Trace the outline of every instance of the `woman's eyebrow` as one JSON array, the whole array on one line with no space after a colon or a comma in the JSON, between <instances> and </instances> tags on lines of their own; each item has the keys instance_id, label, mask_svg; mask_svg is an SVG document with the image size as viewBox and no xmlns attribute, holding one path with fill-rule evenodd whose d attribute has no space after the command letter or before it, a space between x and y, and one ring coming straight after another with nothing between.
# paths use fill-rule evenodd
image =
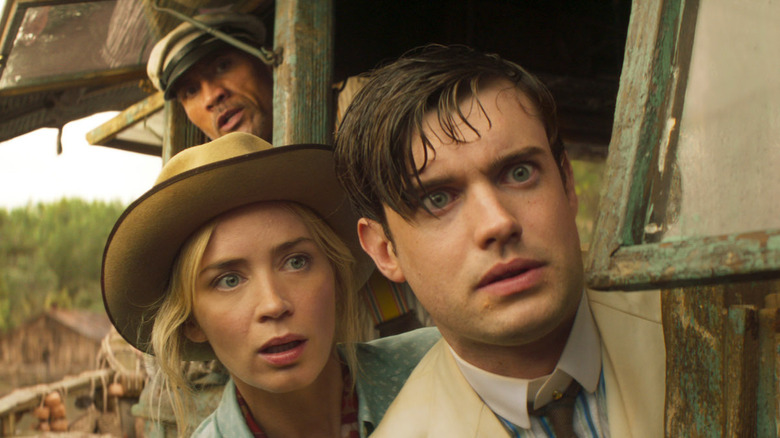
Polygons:
<instances>
[{"instance_id":1,"label":"woman's eyebrow","mask_svg":"<svg viewBox=\"0 0 780 438\"><path fill-rule=\"evenodd\" d=\"M281 243L275 246L272 250L272 254L277 255L281 253L287 252L304 243L309 242L314 244L315 243L313 239L306 236L302 236L295 239Z\"/></svg>"},{"instance_id":2,"label":"woman's eyebrow","mask_svg":"<svg viewBox=\"0 0 780 438\"><path fill-rule=\"evenodd\" d=\"M222 270L236 267L241 265L245 263L245 260L241 258L236 258L234 259L220 260L214 263L208 265L199 271L198 276L200 276L210 270Z\"/></svg>"}]
</instances>

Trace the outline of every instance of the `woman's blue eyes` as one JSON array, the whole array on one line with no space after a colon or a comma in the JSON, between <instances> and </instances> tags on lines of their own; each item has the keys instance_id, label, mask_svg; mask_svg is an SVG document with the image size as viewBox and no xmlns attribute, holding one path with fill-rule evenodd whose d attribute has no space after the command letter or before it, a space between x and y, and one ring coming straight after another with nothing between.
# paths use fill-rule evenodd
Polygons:
<instances>
[{"instance_id":1,"label":"woman's blue eyes","mask_svg":"<svg viewBox=\"0 0 780 438\"><path fill-rule=\"evenodd\" d=\"M305 256L301 255L298 255L291 257L287 260L286 264L291 268L295 270L299 270L305 268L309 262L309 258Z\"/></svg>"},{"instance_id":2,"label":"woman's blue eyes","mask_svg":"<svg viewBox=\"0 0 780 438\"><path fill-rule=\"evenodd\" d=\"M241 277L237 274L230 273L232 274L227 274L222 276L218 278L215 284L216 287L225 289L229 289L237 287L241 282Z\"/></svg>"}]
</instances>

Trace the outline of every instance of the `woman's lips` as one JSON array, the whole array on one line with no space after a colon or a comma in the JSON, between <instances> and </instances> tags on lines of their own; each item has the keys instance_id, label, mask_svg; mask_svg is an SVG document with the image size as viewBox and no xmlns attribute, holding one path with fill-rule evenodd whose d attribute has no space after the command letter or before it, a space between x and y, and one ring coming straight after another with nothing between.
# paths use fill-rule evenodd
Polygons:
<instances>
[{"instance_id":1,"label":"woman's lips","mask_svg":"<svg viewBox=\"0 0 780 438\"><path fill-rule=\"evenodd\" d=\"M260 352L270 354L277 353L281 353L289 350L294 348L302 343L304 341L292 341L284 344L276 345L266 348Z\"/></svg>"},{"instance_id":2,"label":"woman's lips","mask_svg":"<svg viewBox=\"0 0 780 438\"><path fill-rule=\"evenodd\" d=\"M299 359L305 349L308 340L302 339L286 339L282 338L270 341L263 346L259 351L260 356L273 365L281 367L291 365Z\"/></svg>"}]
</instances>

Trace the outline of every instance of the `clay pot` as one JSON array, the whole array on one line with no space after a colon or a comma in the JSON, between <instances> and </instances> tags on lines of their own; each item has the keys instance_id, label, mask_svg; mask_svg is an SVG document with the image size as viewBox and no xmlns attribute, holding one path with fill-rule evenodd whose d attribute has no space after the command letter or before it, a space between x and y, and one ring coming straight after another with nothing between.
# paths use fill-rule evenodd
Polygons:
<instances>
[{"instance_id":1,"label":"clay pot","mask_svg":"<svg viewBox=\"0 0 780 438\"><path fill-rule=\"evenodd\" d=\"M37 406L33 411L33 415L38 419L41 421L46 421L49 419L50 415L50 410L48 407L42 406Z\"/></svg>"},{"instance_id":2,"label":"clay pot","mask_svg":"<svg viewBox=\"0 0 780 438\"><path fill-rule=\"evenodd\" d=\"M45 432L47 432L51 430L51 427L48 421L41 421L38 426L38 430Z\"/></svg>"},{"instance_id":3,"label":"clay pot","mask_svg":"<svg viewBox=\"0 0 780 438\"><path fill-rule=\"evenodd\" d=\"M51 430L57 432L66 432L68 429L68 422L66 419L62 418L61 419L53 420L51 423Z\"/></svg>"},{"instance_id":4,"label":"clay pot","mask_svg":"<svg viewBox=\"0 0 780 438\"><path fill-rule=\"evenodd\" d=\"M54 419L58 419L65 418L66 416L66 409L65 404L61 403L51 408L51 418Z\"/></svg>"},{"instance_id":5,"label":"clay pot","mask_svg":"<svg viewBox=\"0 0 780 438\"><path fill-rule=\"evenodd\" d=\"M108 395L110 396L119 397L123 396L125 392L124 388L121 383L115 382L108 386Z\"/></svg>"},{"instance_id":6,"label":"clay pot","mask_svg":"<svg viewBox=\"0 0 780 438\"><path fill-rule=\"evenodd\" d=\"M56 391L54 391L50 393L44 398L44 405L47 406L52 407L58 405L62 403L62 399L60 393Z\"/></svg>"}]
</instances>

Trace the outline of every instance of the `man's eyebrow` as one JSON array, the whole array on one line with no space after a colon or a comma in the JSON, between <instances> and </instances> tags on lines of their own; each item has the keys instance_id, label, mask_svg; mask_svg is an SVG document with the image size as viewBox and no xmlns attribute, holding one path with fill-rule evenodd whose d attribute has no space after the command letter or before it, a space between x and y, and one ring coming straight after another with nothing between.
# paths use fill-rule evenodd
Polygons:
<instances>
[{"instance_id":1,"label":"man's eyebrow","mask_svg":"<svg viewBox=\"0 0 780 438\"><path fill-rule=\"evenodd\" d=\"M488 167L488 174L495 174L504 170L508 165L526 161L537 158L547 153L548 149L544 147L535 145L524 146L522 149L505 155L500 156L493 160Z\"/></svg>"},{"instance_id":2,"label":"man's eyebrow","mask_svg":"<svg viewBox=\"0 0 780 438\"><path fill-rule=\"evenodd\" d=\"M542 146L533 145L529 145L505 155L502 155L490 162L487 168L487 174L492 175L503 171L505 167L511 164L531 160L547 153L547 148ZM424 173L419 175L419 181L412 175L413 188L418 191L427 191L432 188L449 185L457 179L450 175L445 175L438 177L432 177L426 180Z\"/></svg>"}]
</instances>

